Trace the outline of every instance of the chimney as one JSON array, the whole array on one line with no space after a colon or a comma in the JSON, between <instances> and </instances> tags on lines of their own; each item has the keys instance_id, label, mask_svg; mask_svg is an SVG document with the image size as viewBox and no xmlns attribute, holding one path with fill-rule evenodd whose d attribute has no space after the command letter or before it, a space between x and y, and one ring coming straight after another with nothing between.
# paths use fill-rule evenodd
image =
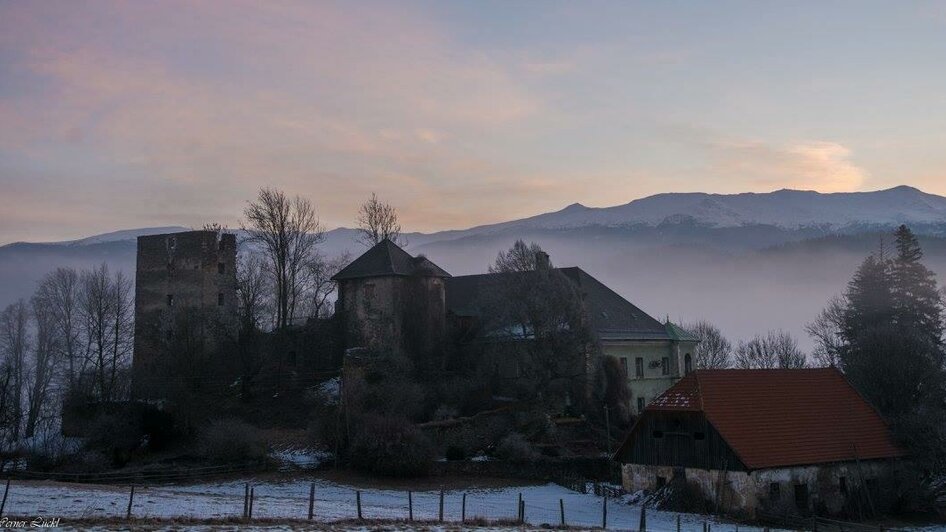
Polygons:
<instances>
[{"instance_id":1,"label":"chimney","mask_svg":"<svg viewBox=\"0 0 946 532\"><path fill-rule=\"evenodd\" d=\"M535 267L536 271L548 271L550 268L550 259L548 254L544 251L540 251L535 254Z\"/></svg>"}]
</instances>

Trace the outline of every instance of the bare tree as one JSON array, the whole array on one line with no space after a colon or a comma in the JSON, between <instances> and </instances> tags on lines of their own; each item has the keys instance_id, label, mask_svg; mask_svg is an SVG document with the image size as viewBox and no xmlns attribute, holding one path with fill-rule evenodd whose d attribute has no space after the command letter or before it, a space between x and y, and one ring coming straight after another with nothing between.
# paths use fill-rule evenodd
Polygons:
<instances>
[{"instance_id":1,"label":"bare tree","mask_svg":"<svg viewBox=\"0 0 946 532\"><path fill-rule=\"evenodd\" d=\"M817 364L822 367L840 367L840 351L843 346L842 327L844 322L845 302L844 298L836 295L821 312L815 320L805 326L805 330L817 343L812 355Z\"/></svg>"},{"instance_id":2,"label":"bare tree","mask_svg":"<svg viewBox=\"0 0 946 532\"><path fill-rule=\"evenodd\" d=\"M489 266L488 271L491 273L497 273L530 271L537 269L537 256L544 252L540 246L534 242L527 244L522 240L518 239L509 250L500 251L497 256L493 264Z\"/></svg>"},{"instance_id":3,"label":"bare tree","mask_svg":"<svg viewBox=\"0 0 946 532\"><path fill-rule=\"evenodd\" d=\"M33 297L32 302L32 313L35 330L35 340L32 352L32 358L29 370L29 377L27 385L27 409L24 435L28 438L35 434L37 423L43 415L51 411L53 406L50 402L51 386L56 367L56 353L58 349L59 338L56 332L55 316L52 309L47 300L41 297Z\"/></svg>"},{"instance_id":4,"label":"bare tree","mask_svg":"<svg viewBox=\"0 0 946 532\"><path fill-rule=\"evenodd\" d=\"M260 254L250 251L245 251L238 256L236 278L237 276L237 293L239 305L240 322L249 327L259 327L261 322L265 320L264 316L269 315L270 319L266 320L272 325L271 320L272 312L269 308L266 294L272 290L268 285L268 281L263 258Z\"/></svg>"},{"instance_id":5,"label":"bare tree","mask_svg":"<svg viewBox=\"0 0 946 532\"><path fill-rule=\"evenodd\" d=\"M683 327L696 334L701 340L695 349L695 359L696 367L702 369L721 369L730 367L732 363L732 345L729 340L725 338L716 326L705 320L700 320Z\"/></svg>"},{"instance_id":6,"label":"bare tree","mask_svg":"<svg viewBox=\"0 0 946 532\"><path fill-rule=\"evenodd\" d=\"M23 403L27 373L26 362L31 340L29 330L30 310L28 304L21 299L5 308L0 314L0 352L3 356L4 363L9 367L10 377L10 412L9 417L12 421L9 431L9 438L16 441L19 437L23 418Z\"/></svg>"},{"instance_id":7,"label":"bare tree","mask_svg":"<svg viewBox=\"0 0 946 532\"><path fill-rule=\"evenodd\" d=\"M495 358L516 361L517 384L522 397L560 399L567 396L578 397L578 388L585 382L588 358L594 349L592 336L579 291L574 283L558 270L542 267L533 260L534 268L530 270L512 268L524 267L523 250L528 249L537 253L543 253L540 247L534 244L527 246L519 240L509 251L500 254L492 271L499 274L483 294L480 313L484 318L481 334L491 342L501 338L505 341L492 350ZM513 353L500 353L505 348ZM514 261L502 260L515 257Z\"/></svg>"},{"instance_id":8,"label":"bare tree","mask_svg":"<svg viewBox=\"0 0 946 532\"><path fill-rule=\"evenodd\" d=\"M310 308L308 314L315 317L327 316L331 311L328 304L330 298L335 291L336 287L332 277L351 262L351 255L346 252L331 259L326 259L320 255L316 255L308 266L309 294Z\"/></svg>"},{"instance_id":9,"label":"bare tree","mask_svg":"<svg viewBox=\"0 0 946 532\"><path fill-rule=\"evenodd\" d=\"M77 386L78 377L84 372L84 360L82 344L82 326L79 314L81 284L79 275L74 268L57 268L42 280L37 291L37 297L41 299L51 314L55 332L59 339L59 350L65 361L66 382L69 390L74 390Z\"/></svg>"},{"instance_id":10,"label":"bare tree","mask_svg":"<svg viewBox=\"0 0 946 532\"><path fill-rule=\"evenodd\" d=\"M359 240L367 247L371 247L385 239L388 239L401 246L408 244L402 235L397 213L394 207L379 200L373 192L371 198L363 203L360 208L357 219L357 223L360 233Z\"/></svg>"},{"instance_id":11,"label":"bare tree","mask_svg":"<svg viewBox=\"0 0 946 532\"><path fill-rule=\"evenodd\" d=\"M19 427L19 421L15 407L19 398L14 395L14 368L11 361L5 357L0 357L0 447L6 441L13 438L13 433L14 427ZM0 454L0 468L5 468L6 465L2 458L2 454Z\"/></svg>"},{"instance_id":12,"label":"bare tree","mask_svg":"<svg viewBox=\"0 0 946 532\"><path fill-rule=\"evenodd\" d=\"M84 272L81 276L82 288L80 302L80 314L82 318L86 337L88 362L92 375L91 392L104 401L117 399L120 372L127 363L127 356L130 352L132 332L130 289L131 285L128 279L120 272L112 276L105 263L97 268Z\"/></svg>"},{"instance_id":13,"label":"bare tree","mask_svg":"<svg viewBox=\"0 0 946 532\"><path fill-rule=\"evenodd\" d=\"M796 340L786 332L780 330L768 332L764 337L758 335L749 341L740 343L735 352L735 358L736 366L743 369L801 368L806 367L807 363L805 354L799 348Z\"/></svg>"},{"instance_id":14,"label":"bare tree","mask_svg":"<svg viewBox=\"0 0 946 532\"><path fill-rule=\"evenodd\" d=\"M257 199L249 204L244 213L248 223L249 241L260 245L268 263L268 270L272 277L275 295L276 325L279 329L292 323L298 301L302 293L302 280L306 265L319 244L324 238L324 231L310 202L298 196L290 199L281 191L265 188L260 190Z\"/></svg>"},{"instance_id":15,"label":"bare tree","mask_svg":"<svg viewBox=\"0 0 946 532\"><path fill-rule=\"evenodd\" d=\"M111 294L113 311L112 316L112 333L113 337L111 357L109 361L109 390L108 399L114 400L124 396L131 389L126 386L119 386L126 382L120 379L120 372L129 367L133 345L133 317L134 307L131 281L120 271L113 276Z\"/></svg>"}]
</instances>

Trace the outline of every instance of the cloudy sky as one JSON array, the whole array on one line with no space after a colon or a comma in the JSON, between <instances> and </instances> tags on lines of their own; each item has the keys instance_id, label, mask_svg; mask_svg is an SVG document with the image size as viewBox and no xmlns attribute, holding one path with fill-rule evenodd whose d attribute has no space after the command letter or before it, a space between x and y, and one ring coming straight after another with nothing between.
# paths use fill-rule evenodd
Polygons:
<instances>
[{"instance_id":1,"label":"cloudy sky","mask_svg":"<svg viewBox=\"0 0 946 532\"><path fill-rule=\"evenodd\" d=\"M0 242L63 239L123 228L220 222L237 227L244 204L263 185L311 197L327 227L351 225L359 202L373 191L399 208L406 229L425 231L472 226L558 209L576 201L591 206L614 205L659 192L687 191L734 192L798 188L832 191L870 190L903 184L946 195L946 3L853 2L512 2L508 1L340 3L257 1L21 1L0 2Z\"/></svg>"}]
</instances>

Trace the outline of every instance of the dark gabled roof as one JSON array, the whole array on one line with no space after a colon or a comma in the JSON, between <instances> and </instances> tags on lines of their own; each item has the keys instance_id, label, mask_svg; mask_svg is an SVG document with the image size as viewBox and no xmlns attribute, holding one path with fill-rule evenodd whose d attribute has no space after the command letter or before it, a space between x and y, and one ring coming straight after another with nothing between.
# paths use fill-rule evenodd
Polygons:
<instances>
[{"instance_id":1,"label":"dark gabled roof","mask_svg":"<svg viewBox=\"0 0 946 532\"><path fill-rule=\"evenodd\" d=\"M594 329L602 340L668 340L673 339L664 325L619 295L589 274L578 267L556 268L576 285L581 294ZM537 275L535 271L471 275L451 277L445 283L447 309L459 316L477 316L480 299L488 288L516 276Z\"/></svg>"},{"instance_id":2,"label":"dark gabled roof","mask_svg":"<svg viewBox=\"0 0 946 532\"><path fill-rule=\"evenodd\" d=\"M451 275L423 256L414 257L388 239L384 239L349 264L331 279L340 280L386 276L404 276L417 275L441 277L449 277Z\"/></svg>"},{"instance_id":3,"label":"dark gabled roof","mask_svg":"<svg viewBox=\"0 0 946 532\"><path fill-rule=\"evenodd\" d=\"M702 412L748 469L761 469L903 456L904 452L896 446L885 422L874 408L851 386L840 372L832 367L811 369L728 370L698 370L684 377L645 408L644 417L667 412ZM623 456L635 437L636 425L616 456Z\"/></svg>"}]
</instances>

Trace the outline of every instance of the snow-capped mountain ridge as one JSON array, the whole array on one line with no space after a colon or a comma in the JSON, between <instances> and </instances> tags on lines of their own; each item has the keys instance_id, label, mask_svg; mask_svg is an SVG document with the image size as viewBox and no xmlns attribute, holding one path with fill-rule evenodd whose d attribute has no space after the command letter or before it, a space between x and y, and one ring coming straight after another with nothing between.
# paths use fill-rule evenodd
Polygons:
<instances>
[{"instance_id":1,"label":"snow-capped mountain ridge","mask_svg":"<svg viewBox=\"0 0 946 532\"><path fill-rule=\"evenodd\" d=\"M579 203L573 203L560 210L511 221L426 234L412 233L406 235L411 244L415 245L464 237L522 230L554 230L598 226L610 227L657 226L664 224L690 224L720 228L766 225L787 229L819 228L827 232L843 230L847 228L895 226L901 224L946 225L946 197L930 194L910 186L900 186L890 189L868 192L822 193L811 191L783 189L768 193L715 194L709 193L663 193L635 200L625 204L609 207L589 207ZM51 243L65 245L85 245L132 240L142 235L179 232L189 230L185 227L174 226L123 230L71 241ZM330 237L351 238L352 229L340 228L328 232Z\"/></svg>"},{"instance_id":2,"label":"snow-capped mountain ridge","mask_svg":"<svg viewBox=\"0 0 946 532\"><path fill-rule=\"evenodd\" d=\"M770 225L787 229L818 227L837 229L858 225L883 226L904 223L937 224L946 222L946 197L925 193L908 185L872 192L830 193L784 189L769 193L714 194L706 193L668 193L651 196L613 207L588 207L575 203L561 210L513 221L474 227L466 232L483 233L519 228L564 229L595 225L606 226L657 225L685 221L713 227L736 227L750 225Z\"/></svg>"}]
</instances>

